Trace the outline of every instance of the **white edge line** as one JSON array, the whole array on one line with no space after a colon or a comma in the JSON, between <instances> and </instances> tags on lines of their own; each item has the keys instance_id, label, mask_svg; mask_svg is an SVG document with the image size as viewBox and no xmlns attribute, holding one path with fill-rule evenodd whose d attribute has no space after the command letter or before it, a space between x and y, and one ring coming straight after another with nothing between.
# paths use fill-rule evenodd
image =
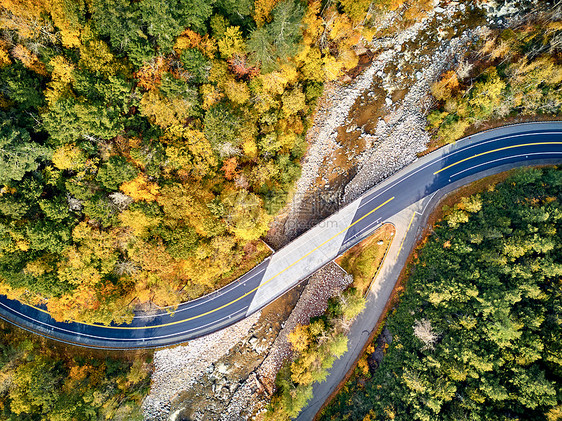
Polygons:
<instances>
[{"instance_id":1,"label":"white edge line","mask_svg":"<svg viewBox=\"0 0 562 421\"><path fill-rule=\"evenodd\" d=\"M73 335L93 338L108 341L107 337L100 336L83 333L65 329L60 327L51 325L42 321L35 319L28 315L22 313L9 307L3 303L0 302L1 306L29 320L43 325L53 330L57 330L73 334ZM248 306L236 312L217 320L198 327L171 334L154 337L151 337L150 340L172 337L203 328L209 325L237 315L237 314L247 310ZM144 338L109 338L110 341L139 341ZM155 329L161 326L150 327L149 326L143 329ZM105 326L95 326L103 329ZM134 329L138 331L142 329Z\"/></svg>"},{"instance_id":2,"label":"white edge line","mask_svg":"<svg viewBox=\"0 0 562 421\"><path fill-rule=\"evenodd\" d=\"M519 157L526 156L530 156L543 155L547 154L562 155L562 152L558 152L554 151L555 152L539 152L522 154L509 156L510 157L504 157L489 161L476 165L458 172L450 176L450 178L454 177L460 174L475 168L486 165L492 163Z\"/></svg>"}]
</instances>

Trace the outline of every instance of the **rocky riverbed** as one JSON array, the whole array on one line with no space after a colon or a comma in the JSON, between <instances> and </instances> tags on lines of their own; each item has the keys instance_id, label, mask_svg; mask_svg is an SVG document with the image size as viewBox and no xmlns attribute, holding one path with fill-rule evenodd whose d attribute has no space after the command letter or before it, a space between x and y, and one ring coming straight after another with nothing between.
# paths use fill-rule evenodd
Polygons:
<instances>
[{"instance_id":1,"label":"rocky riverbed","mask_svg":"<svg viewBox=\"0 0 562 421\"><path fill-rule=\"evenodd\" d=\"M152 384L150 393L143 402L143 412L146 419L153 420L167 420L172 406L173 407L181 392L187 389L209 370L216 371L220 374L222 366L215 367L214 363L226 354L245 337L259 319L260 313L258 312L232 326L201 338L196 339L184 345L158 351L154 355L154 372L152 376Z\"/></svg>"}]
</instances>

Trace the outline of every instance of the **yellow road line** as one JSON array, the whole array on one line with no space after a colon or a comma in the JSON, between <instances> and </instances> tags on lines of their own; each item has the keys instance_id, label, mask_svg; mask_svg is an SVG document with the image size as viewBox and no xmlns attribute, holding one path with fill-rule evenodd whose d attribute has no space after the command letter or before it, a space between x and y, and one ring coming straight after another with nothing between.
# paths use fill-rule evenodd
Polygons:
<instances>
[{"instance_id":1,"label":"yellow road line","mask_svg":"<svg viewBox=\"0 0 562 421\"><path fill-rule=\"evenodd\" d=\"M535 143L528 143L508 146L480 153L464 159L458 161L433 173L435 175L461 163L475 158L495 152L515 148L528 146L545 145L558 144L562 144L562 142L537 142Z\"/></svg>"},{"instance_id":2,"label":"yellow road line","mask_svg":"<svg viewBox=\"0 0 562 421\"><path fill-rule=\"evenodd\" d=\"M261 284L239 297L221 306L198 315L188 318L160 325L150 326L140 326L136 327L132 326L109 326L91 323L81 322L75 322L85 325L115 329L133 330L140 329L149 329L169 326L193 320L211 314L231 305L244 298L261 288L262 288L274 279L286 271L335 238L348 230L356 224L376 211L394 199L394 197L392 197L350 225L328 239L318 246L272 277L262 284ZM29 306L48 314L48 312L33 306Z\"/></svg>"},{"instance_id":3,"label":"yellow road line","mask_svg":"<svg viewBox=\"0 0 562 421\"><path fill-rule=\"evenodd\" d=\"M35 306L30 304L24 304L27 305L29 307L33 308L41 312L48 314L51 314L48 311Z\"/></svg>"},{"instance_id":4,"label":"yellow road line","mask_svg":"<svg viewBox=\"0 0 562 421\"><path fill-rule=\"evenodd\" d=\"M409 224L402 240L398 251L396 256L398 257L399 256L401 251L406 237L408 232L409 232L411 226L414 219L415 215L416 212L414 211L410 220Z\"/></svg>"}]
</instances>

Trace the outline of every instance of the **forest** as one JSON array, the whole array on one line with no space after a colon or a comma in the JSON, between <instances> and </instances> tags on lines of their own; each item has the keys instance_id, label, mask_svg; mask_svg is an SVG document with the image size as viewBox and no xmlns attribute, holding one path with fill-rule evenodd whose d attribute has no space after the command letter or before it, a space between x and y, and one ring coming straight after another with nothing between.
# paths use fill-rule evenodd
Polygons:
<instances>
[{"instance_id":1,"label":"forest","mask_svg":"<svg viewBox=\"0 0 562 421\"><path fill-rule=\"evenodd\" d=\"M388 317L386 324L392 340L384 346L384 357L379 365L372 363L365 374L358 370L322 414L322 420L438 420L559 420L562 416L562 281L562 168L549 168L521 170L501 184L490 186L487 191L461 199L433 229L431 234L419 248L404 291L398 304Z\"/></svg>"},{"instance_id":2,"label":"forest","mask_svg":"<svg viewBox=\"0 0 562 421\"><path fill-rule=\"evenodd\" d=\"M450 143L462 137L470 127L477 127L488 120L503 120L509 117L522 116L553 116L562 114L562 102L561 93L562 73L561 50L559 41L562 24L553 11L554 16L547 15L529 22L525 22L518 26L501 30L480 44L457 69L445 72L438 81L432 85L431 92L437 103L437 108L428 115L428 127L442 143Z\"/></svg>"},{"instance_id":3,"label":"forest","mask_svg":"<svg viewBox=\"0 0 562 421\"><path fill-rule=\"evenodd\" d=\"M87 351L76 352L74 348L72 355L37 336L30 338L22 331L1 321L0 329L0 419L8 421L37 421L98 420L102 419L123 420L142 420L141 402L150 387L150 358L139 357L127 361L122 354L119 359L105 354L103 358L91 354Z\"/></svg>"},{"instance_id":4,"label":"forest","mask_svg":"<svg viewBox=\"0 0 562 421\"><path fill-rule=\"evenodd\" d=\"M353 47L374 31L366 24L375 11L396 7L405 2L342 0L321 8L321 1L271 0L175 0L164 2L153 0L0 0L0 293L28 303L45 305L55 319L105 323L130 321L133 307L149 302L160 306L173 305L214 290L264 257L265 247L260 241L274 215L283 207L300 172L300 160L307 149L305 135L313 109L326 81L334 80L357 65L359 59ZM422 13L428 1L409 9Z\"/></svg>"}]
</instances>

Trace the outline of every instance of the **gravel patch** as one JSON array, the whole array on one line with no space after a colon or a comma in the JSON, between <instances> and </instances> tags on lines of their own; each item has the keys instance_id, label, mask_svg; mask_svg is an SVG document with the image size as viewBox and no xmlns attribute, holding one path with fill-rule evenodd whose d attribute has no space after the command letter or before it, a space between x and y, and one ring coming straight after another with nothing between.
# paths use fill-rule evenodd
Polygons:
<instances>
[{"instance_id":1,"label":"gravel patch","mask_svg":"<svg viewBox=\"0 0 562 421\"><path fill-rule=\"evenodd\" d=\"M143 413L146 420L164 420L168 419L171 402L179 393L185 390L207 371L213 363L229 352L229 350L245 337L260 317L260 311L231 326L209 335L191 341L186 345L156 351L154 355L154 372L152 376L152 383L150 392L142 403Z\"/></svg>"}]
</instances>

